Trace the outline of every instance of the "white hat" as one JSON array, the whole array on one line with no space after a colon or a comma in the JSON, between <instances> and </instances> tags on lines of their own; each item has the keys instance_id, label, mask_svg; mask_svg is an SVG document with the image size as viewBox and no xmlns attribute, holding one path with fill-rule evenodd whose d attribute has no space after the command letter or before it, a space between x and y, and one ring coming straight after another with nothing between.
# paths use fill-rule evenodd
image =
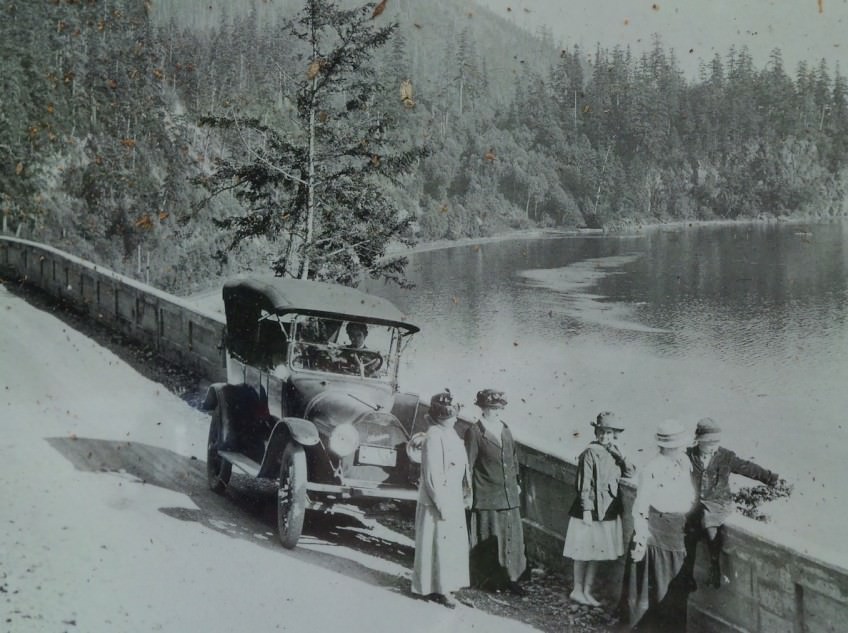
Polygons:
<instances>
[{"instance_id":1,"label":"white hat","mask_svg":"<svg viewBox=\"0 0 848 633\"><path fill-rule=\"evenodd\" d=\"M692 444L693 439L690 432L685 429L681 423L675 420L667 420L658 425L656 433L656 439L658 446L668 448L675 448L685 446Z\"/></svg>"}]
</instances>

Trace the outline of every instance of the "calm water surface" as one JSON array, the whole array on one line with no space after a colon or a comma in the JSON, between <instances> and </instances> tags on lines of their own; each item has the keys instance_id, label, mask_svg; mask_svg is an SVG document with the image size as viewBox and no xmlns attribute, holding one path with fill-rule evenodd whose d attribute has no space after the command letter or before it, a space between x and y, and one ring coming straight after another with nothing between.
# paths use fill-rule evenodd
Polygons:
<instances>
[{"instance_id":1,"label":"calm water surface","mask_svg":"<svg viewBox=\"0 0 848 633\"><path fill-rule=\"evenodd\" d=\"M613 410L626 421L625 442L638 464L654 454L652 431L660 420L674 417L693 427L698 418L710 415L725 428L723 445L778 472L797 487L790 503L770 507L774 523L804 536L842 533L848 514L848 493L844 492L848 460L848 222L816 225L769 224L658 229L637 237L568 237L512 240L417 253L411 256L410 277L417 287L412 292L372 283L366 289L394 300L422 329L410 346L401 374L401 387L425 395L449 386L471 410L475 391L490 386L505 389L510 400L509 421L518 438L565 457L575 457L591 438L589 423L600 410Z\"/></svg>"}]
</instances>

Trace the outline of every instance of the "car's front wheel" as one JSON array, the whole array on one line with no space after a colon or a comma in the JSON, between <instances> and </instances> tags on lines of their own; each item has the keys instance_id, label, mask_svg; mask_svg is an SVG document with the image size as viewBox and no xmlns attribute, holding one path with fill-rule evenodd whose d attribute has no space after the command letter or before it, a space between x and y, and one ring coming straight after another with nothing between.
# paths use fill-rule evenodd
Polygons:
<instances>
[{"instance_id":1,"label":"car's front wheel","mask_svg":"<svg viewBox=\"0 0 848 633\"><path fill-rule=\"evenodd\" d=\"M207 474L208 484L211 490L217 493L223 492L229 483L232 472L232 464L218 455L218 448L223 444L223 426L221 409L218 405L213 411L209 431L207 447Z\"/></svg>"},{"instance_id":2,"label":"car's front wheel","mask_svg":"<svg viewBox=\"0 0 848 633\"><path fill-rule=\"evenodd\" d=\"M302 531L306 507L307 466L303 447L293 442L289 442L282 454L278 489L277 504L278 531L280 540L283 546L290 549L296 546Z\"/></svg>"}]
</instances>

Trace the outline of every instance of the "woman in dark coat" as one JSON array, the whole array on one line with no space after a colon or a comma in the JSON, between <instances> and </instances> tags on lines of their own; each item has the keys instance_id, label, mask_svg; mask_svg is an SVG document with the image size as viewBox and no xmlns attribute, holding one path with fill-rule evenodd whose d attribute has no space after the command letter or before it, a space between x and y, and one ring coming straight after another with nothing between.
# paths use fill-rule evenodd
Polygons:
<instances>
[{"instance_id":1,"label":"woman in dark coat","mask_svg":"<svg viewBox=\"0 0 848 633\"><path fill-rule=\"evenodd\" d=\"M489 588L505 587L515 594L521 595L525 593L518 581L526 567L525 551L520 510L520 490L518 482L518 466L515 443L510 430L502 420L500 412L508 404L502 391L487 389L478 392L475 403L481 409L482 415L465 433L465 444L472 475L473 500L470 525L471 557L471 581L473 586Z\"/></svg>"}]
</instances>

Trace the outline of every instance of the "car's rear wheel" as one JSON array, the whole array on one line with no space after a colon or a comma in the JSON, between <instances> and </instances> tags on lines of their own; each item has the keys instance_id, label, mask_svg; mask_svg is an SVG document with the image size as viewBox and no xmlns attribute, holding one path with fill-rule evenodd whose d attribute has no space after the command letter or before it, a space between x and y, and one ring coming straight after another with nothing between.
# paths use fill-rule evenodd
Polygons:
<instances>
[{"instance_id":1,"label":"car's rear wheel","mask_svg":"<svg viewBox=\"0 0 848 633\"><path fill-rule=\"evenodd\" d=\"M220 405L213 410L209 431L207 447L207 474L208 484L211 490L217 493L223 492L229 483L232 472L232 464L218 455L218 448L223 444L223 425Z\"/></svg>"},{"instance_id":2,"label":"car's rear wheel","mask_svg":"<svg viewBox=\"0 0 848 633\"><path fill-rule=\"evenodd\" d=\"M277 501L278 534L283 546L290 549L295 547L302 532L306 507L307 466L303 447L290 441L282 453Z\"/></svg>"}]
</instances>

